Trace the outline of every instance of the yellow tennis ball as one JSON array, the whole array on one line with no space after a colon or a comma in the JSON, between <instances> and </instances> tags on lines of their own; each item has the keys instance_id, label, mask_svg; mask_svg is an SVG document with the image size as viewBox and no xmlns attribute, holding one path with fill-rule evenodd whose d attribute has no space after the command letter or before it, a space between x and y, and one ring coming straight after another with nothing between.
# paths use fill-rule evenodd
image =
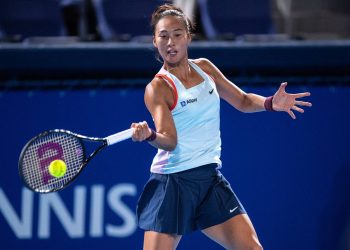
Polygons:
<instances>
[{"instance_id":1,"label":"yellow tennis ball","mask_svg":"<svg viewBox=\"0 0 350 250\"><path fill-rule=\"evenodd\" d=\"M65 162L62 160L58 159L51 162L48 168L49 173L54 177L59 178L64 176L67 170L67 166Z\"/></svg>"}]
</instances>

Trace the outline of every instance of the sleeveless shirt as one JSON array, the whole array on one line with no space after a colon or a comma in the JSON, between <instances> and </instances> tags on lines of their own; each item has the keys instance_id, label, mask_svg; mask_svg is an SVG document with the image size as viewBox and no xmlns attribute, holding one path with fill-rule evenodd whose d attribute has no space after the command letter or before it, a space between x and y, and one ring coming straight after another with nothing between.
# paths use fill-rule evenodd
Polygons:
<instances>
[{"instance_id":1,"label":"sleeveless shirt","mask_svg":"<svg viewBox=\"0 0 350 250\"><path fill-rule=\"evenodd\" d=\"M212 163L218 163L218 168L222 167L220 158L221 152L220 121L220 98L213 79L208 75L198 66L189 59L189 65L203 78L203 82L197 85L187 89L185 87L177 77L166 70L162 67L156 76L163 78L169 84L173 86L175 93L175 102L171 111L174 121L177 133L178 142L176 148L172 151L167 151L159 149L153 160L151 167L151 173L170 174L198 167Z\"/></svg>"}]
</instances>

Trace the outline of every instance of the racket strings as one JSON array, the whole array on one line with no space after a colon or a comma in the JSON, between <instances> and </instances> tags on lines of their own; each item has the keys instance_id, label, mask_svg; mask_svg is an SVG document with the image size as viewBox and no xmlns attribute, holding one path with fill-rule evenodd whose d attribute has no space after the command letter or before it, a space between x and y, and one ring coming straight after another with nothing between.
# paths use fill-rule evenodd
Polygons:
<instances>
[{"instance_id":1,"label":"racket strings","mask_svg":"<svg viewBox=\"0 0 350 250\"><path fill-rule=\"evenodd\" d=\"M23 178L27 185L34 190L40 192L47 192L61 188L68 182L72 180L80 170L85 157L83 146L78 138L68 134L57 132L51 132L49 134L39 137L30 144L26 149L23 156L22 165L22 172ZM63 177L57 178L50 175L48 168L51 162L57 159L61 159L67 164L67 171Z\"/></svg>"}]
</instances>

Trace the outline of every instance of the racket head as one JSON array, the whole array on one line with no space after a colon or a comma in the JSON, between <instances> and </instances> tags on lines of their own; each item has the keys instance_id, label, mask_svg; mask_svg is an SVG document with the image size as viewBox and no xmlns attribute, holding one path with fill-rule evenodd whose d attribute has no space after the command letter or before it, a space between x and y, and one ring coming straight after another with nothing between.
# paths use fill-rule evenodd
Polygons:
<instances>
[{"instance_id":1,"label":"racket head","mask_svg":"<svg viewBox=\"0 0 350 250\"><path fill-rule=\"evenodd\" d=\"M27 187L33 191L41 193L48 193L57 191L62 189L72 182L79 174L87 163L85 148L81 138L80 138L70 131L64 130L51 130L42 133L31 139L23 148L20 155L18 165L19 169L19 173L26 187ZM58 159L64 161L67 167L66 173L61 177L57 178L52 176L49 172L48 168L51 162Z\"/></svg>"}]
</instances>

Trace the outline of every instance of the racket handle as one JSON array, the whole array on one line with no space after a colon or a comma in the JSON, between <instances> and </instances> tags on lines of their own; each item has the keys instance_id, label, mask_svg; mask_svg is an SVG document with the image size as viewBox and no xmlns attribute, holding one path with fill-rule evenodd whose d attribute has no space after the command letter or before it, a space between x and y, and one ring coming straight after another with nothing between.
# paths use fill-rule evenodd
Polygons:
<instances>
[{"instance_id":1,"label":"racket handle","mask_svg":"<svg viewBox=\"0 0 350 250\"><path fill-rule=\"evenodd\" d=\"M128 139L132 137L133 128L132 128L125 130L109 136L107 137L106 138L107 141L107 145L112 145L121 141Z\"/></svg>"}]
</instances>

